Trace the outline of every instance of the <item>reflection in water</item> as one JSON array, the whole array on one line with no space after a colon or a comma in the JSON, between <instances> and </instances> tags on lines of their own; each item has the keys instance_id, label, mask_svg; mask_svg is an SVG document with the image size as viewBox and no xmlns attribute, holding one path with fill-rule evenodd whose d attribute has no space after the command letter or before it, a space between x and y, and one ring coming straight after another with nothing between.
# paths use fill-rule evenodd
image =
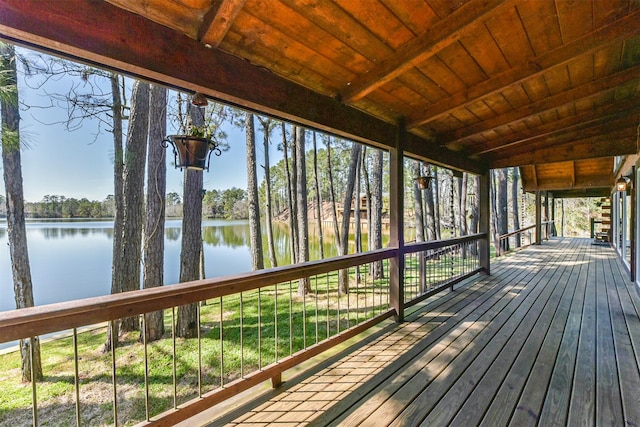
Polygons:
<instances>
[{"instance_id":1,"label":"reflection in water","mask_svg":"<svg viewBox=\"0 0 640 427\"><path fill-rule=\"evenodd\" d=\"M113 229L113 221L86 221L41 220L27 222L27 234L35 301L37 305L109 294L111 286L111 276ZM203 224L203 233L205 257L205 270L208 278L248 272L251 268L248 221L205 220ZM165 232L165 284L178 283L179 274L181 220L167 220ZM15 309L9 250L7 243L6 222L0 220L0 311ZM286 224L274 223L274 243L278 265L290 265L290 238ZM337 256L332 234L325 237L324 253L326 258ZM310 260L319 259L319 245L317 236L309 236ZM269 267L266 235L263 241L266 267ZM363 242L368 238L364 234Z\"/></svg>"}]
</instances>

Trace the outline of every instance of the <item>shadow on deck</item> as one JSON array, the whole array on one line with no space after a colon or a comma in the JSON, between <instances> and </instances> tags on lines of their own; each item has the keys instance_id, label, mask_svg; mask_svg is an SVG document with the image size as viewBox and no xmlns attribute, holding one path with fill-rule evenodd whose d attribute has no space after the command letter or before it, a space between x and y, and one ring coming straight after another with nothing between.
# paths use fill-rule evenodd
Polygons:
<instances>
[{"instance_id":1,"label":"shadow on deck","mask_svg":"<svg viewBox=\"0 0 640 427\"><path fill-rule=\"evenodd\" d=\"M278 389L266 392L250 403L239 406L207 425L417 425L600 425L640 425L640 381L638 352L640 348L640 296L611 248L591 244L590 239L554 239L541 246L529 248L493 263L493 275L475 277L457 286L455 291L428 300L413 309L403 324L385 323L341 352L327 357L317 366L290 378ZM220 408L207 412L220 414Z\"/></svg>"}]
</instances>

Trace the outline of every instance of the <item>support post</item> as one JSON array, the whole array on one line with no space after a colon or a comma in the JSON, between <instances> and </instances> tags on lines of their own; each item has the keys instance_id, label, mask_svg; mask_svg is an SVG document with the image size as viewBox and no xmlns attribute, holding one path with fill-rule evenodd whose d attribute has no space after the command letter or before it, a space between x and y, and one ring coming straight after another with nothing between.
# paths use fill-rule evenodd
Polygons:
<instances>
[{"instance_id":1,"label":"support post","mask_svg":"<svg viewBox=\"0 0 640 427\"><path fill-rule=\"evenodd\" d=\"M630 229L630 276L632 282L635 282L637 277L637 270L636 272L637 264L636 260L637 254L637 247L636 243L637 237L637 221L636 214L637 216L636 201L637 194L636 183L637 183L636 176L637 171L634 165L632 168L630 180L630 213L629 211L630 219L629 223Z\"/></svg>"},{"instance_id":2,"label":"support post","mask_svg":"<svg viewBox=\"0 0 640 427\"><path fill-rule=\"evenodd\" d=\"M391 306L395 311L395 320L398 322L404 322L404 205L404 166L403 149L406 138L406 131L402 120L398 125L395 146L390 152L390 207L389 211L390 217L390 246L398 249L398 253L396 257L390 259L390 302Z\"/></svg>"},{"instance_id":3,"label":"support post","mask_svg":"<svg viewBox=\"0 0 640 427\"><path fill-rule=\"evenodd\" d=\"M535 194L535 244L540 245L542 241L542 191L536 191Z\"/></svg>"},{"instance_id":4,"label":"support post","mask_svg":"<svg viewBox=\"0 0 640 427\"><path fill-rule=\"evenodd\" d=\"M480 186L478 190L479 216L479 221L478 225L480 233L486 233L486 237L479 242L479 257L480 267L483 268L486 274L490 275L490 243L491 239L490 234L490 171L488 171L479 177Z\"/></svg>"}]
</instances>

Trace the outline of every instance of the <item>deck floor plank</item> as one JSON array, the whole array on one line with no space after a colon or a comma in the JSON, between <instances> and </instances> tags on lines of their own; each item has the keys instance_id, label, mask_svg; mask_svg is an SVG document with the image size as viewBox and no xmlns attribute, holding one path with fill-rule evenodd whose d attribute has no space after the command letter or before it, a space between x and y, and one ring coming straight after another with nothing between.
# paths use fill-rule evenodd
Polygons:
<instances>
[{"instance_id":1,"label":"deck floor plank","mask_svg":"<svg viewBox=\"0 0 640 427\"><path fill-rule=\"evenodd\" d=\"M485 370L483 378L475 387L471 394L462 405L454 423L465 423L457 425L466 425L477 424L481 421L486 425L495 425L499 422L505 423L504 418L509 418L518 396L521 385L525 381L538 349L549 327L553 315L556 311L559 303L563 298L570 273L569 266L564 265L565 255L564 251L559 251L558 256L547 261L560 264L562 268L552 269L542 269L545 274L543 279L546 293L535 299L533 307L519 323L516 329L510 336L489 368ZM491 406L491 401L496 401L500 398L505 399L505 404L497 406ZM437 408L429 419L441 419L440 412ZM489 411L482 421L482 416L488 407Z\"/></svg>"},{"instance_id":2,"label":"deck floor plank","mask_svg":"<svg viewBox=\"0 0 640 427\"><path fill-rule=\"evenodd\" d=\"M559 354L567 323L577 300L582 302L582 291L578 283L580 279L585 277L586 273L582 263L585 254L576 251L565 260L571 263L571 268L567 268L566 273L569 277L563 277L563 281L569 279L562 300L553 318L552 322L543 342L539 342L540 350L536 357L533 365L529 365L526 382L522 387L522 391L516 404L510 407L512 414L511 419L503 418L498 422L518 426L536 425L539 421L541 409L543 405L545 395L555 364L559 359ZM506 397L497 395L494 402L505 400L505 404L500 406L506 408ZM503 383L503 389L512 390L513 386L512 381L507 388ZM533 354L535 349L529 349ZM502 413L506 416L506 410Z\"/></svg>"},{"instance_id":3,"label":"deck floor plank","mask_svg":"<svg viewBox=\"0 0 640 427\"><path fill-rule=\"evenodd\" d=\"M417 358L407 369L402 369L389 385L384 387L380 390L376 390L376 394L370 397L367 405L362 405L345 420L341 421L341 425L384 424L392 421L405 406L413 400L415 396L425 388L431 379L444 369L446 365L445 361L452 356L451 352L444 352L443 346L459 337L457 333L452 333L442 341L437 343L434 347L425 348L424 353ZM511 300L505 298L506 294L514 296L524 289L528 289L524 284L525 280L532 277L528 268L517 269L509 276L510 286L504 289L500 294L504 301L502 305L488 307L492 313ZM460 327L469 328L471 322L480 324L487 323L495 314L490 314L484 318L475 318L485 314L476 306L469 317L465 318L466 325L460 325ZM441 356L429 366L430 362L434 359L433 355ZM461 339L467 341L469 335ZM458 353L458 350L454 349L454 353ZM462 341L457 341L459 346Z\"/></svg>"},{"instance_id":4,"label":"deck floor plank","mask_svg":"<svg viewBox=\"0 0 640 427\"><path fill-rule=\"evenodd\" d=\"M610 309L607 288L613 286L609 261L604 253L598 255L596 263L597 267L596 310L596 321L597 325L596 344L596 425L624 425L619 381L617 368Z\"/></svg>"},{"instance_id":5,"label":"deck floor plank","mask_svg":"<svg viewBox=\"0 0 640 427\"><path fill-rule=\"evenodd\" d=\"M498 293L512 292L510 287L506 289L500 287L511 283L515 283L527 274L522 270L518 275L508 275L508 280L495 281L496 275L492 277L484 283L494 286L494 290L486 292L484 296L475 300L461 299L456 304L459 308L458 323L450 322L438 325L412 352L406 353L401 357L413 360L409 365L402 359L395 360L395 369L392 365L387 373L390 377L395 374L389 381L376 388L370 384L363 388L363 391L368 390L368 395L360 395L358 400L367 400L370 404L359 406L355 413L351 413L345 420L345 415L338 417L344 411L352 408L352 399L342 401L330 412L325 413L322 418L317 420L318 424L338 422L342 425L361 425L364 419L368 417L374 409L384 404L388 397L394 394L408 381L419 372L422 367L431 360L430 355L421 356L418 361L414 360L425 349L443 337L451 339L457 336L456 327L463 321L467 320L466 315L478 315L481 305L492 298ZM411 321L412 324L422 319L419 318Z\"/></svg>"},{"instance_id":6,"label":"deck floor plank","mask_svg":"<svg viewBox=\"0 0 640 427\"><path fill-rule=\"evenodd\" d=\"M394 425L398 426L429 425L640 425L640 294L611 248L593 245L589 239L554 239L540 246L528 248L493 263L491 276L477 276L462 283L455 291L432 298L410 309L403 324L387 323L361 341L321 362L316 366L284 382L281 387L214 420L206 425L256 426L261 425Z\"/></svg>"},{"instance_id":7,"label":"deck floor plank","mask_svg":"<svg viewBox=\"0 0 640 427\"><path fill-rule=\"evenodd\" d=\"M571 389L575 367L579 337L580 325L582 321L582 314L585 298L587 277L589 273L589 265L586 261L587 255L583 251L578 260L579 272L576 276L575 293L563 333L562 339L550 377L545 398L538 419L539 425L552 426L565 426L569 409L570 395L567 391ZM530 393L525 389L520 401L525 401L530 397ZM516 413L510 424L515 425L519 418ZM548 362L541 358L542 363Z\"/></svg>"}]
</instances>

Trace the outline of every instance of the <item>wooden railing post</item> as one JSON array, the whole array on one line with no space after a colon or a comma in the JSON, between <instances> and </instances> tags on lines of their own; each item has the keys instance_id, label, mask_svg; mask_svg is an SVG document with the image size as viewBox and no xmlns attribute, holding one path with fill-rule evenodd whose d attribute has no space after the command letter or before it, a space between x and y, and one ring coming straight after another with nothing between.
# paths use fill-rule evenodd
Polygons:
<instances>
[{"instance_id":1,"label":"wooden railing post","mask_svg":"<svg viewBox=\"0 0 640 427\"><path fill-rule=\"evenodd\" d=\"M479 233L486 233L486 237L479 242L479 257L480 267L483 268L486 274L490 274L490 208L490 181L489 177L490 171L488 171L479 177L480 184L478 201L479 205ZM499 250L497 246L495 250Z\"/></svg>"},{"instance_id":2,"label":"wooden railing post","mask_svg":"<svg viewBox=\"0 0 640 427\"><path fill-rule=\"evenodd\" d=\"M404 175L403 150L406 133L402 120L398 125L395 149L390 150L390 207L389 211L390 217L390 247L398 248L397 256L390 259L390 302L391 306L395 311L395 318L398 323L404 321L404 228L403 224L404 216L404 184L403 179Z\"/></svg>"},{"instance_id":3,"label":"wooden railing post","mask_svg":"<svg viewBox=\"0 0 640 427\"><path fill-rule=\"evenodd\" d=\"M630 257L630 278L634 283L638 277L636 272L637 262L636 260L638 255L636 250L637 248L636 243L637 237L637 220L636 199L637 195L636 182L637 182L636 175L637 173L636 166L633 166L631 174L630 197L631 198L629 215L630 215Z\"/></svg>"}]
</instances>

